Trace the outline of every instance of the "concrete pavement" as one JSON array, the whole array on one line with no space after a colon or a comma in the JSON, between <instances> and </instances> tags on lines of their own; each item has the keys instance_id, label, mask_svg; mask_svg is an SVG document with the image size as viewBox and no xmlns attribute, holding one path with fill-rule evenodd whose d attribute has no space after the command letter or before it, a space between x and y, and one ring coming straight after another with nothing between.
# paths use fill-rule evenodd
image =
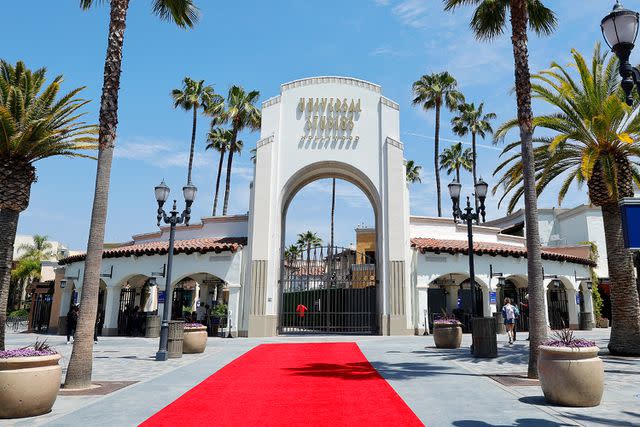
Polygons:
<instances>
[{"instance_id":1,"label":"concrete pavement","mask_svg":"<svg viewBox=\"0 0 640 427\"><path fill-rule=\"evenodd\" d=\"M538 385L504 384L494 380L488 375L525 373L528 356L527 341L518 341L513 346L507 345L505 335L499 337L499 357L495 359L474 359L469 354L470 337L465 335L462 347L456 350L443 350L435 348L432 337L417 336L403 337L296 336L259 339L230 339L210 338L205 354L189 355L166 362L154 362L153 356L157 347L157 339L133 338L103 338L95 348L94 367L94 380L117 380L138 381L132 385L105 396L59 396L51 413L31 419L0 421L0 425L20 426L29 425L71 426L75 425L108 426L137 425L237 357L259 344L272 342L355 341L373 365L427 426L561 426L565 425L614 426L640 425L640 358L614 358L606 353L606 343L609 330L598 329L590 332L577 332L579 336L596 340L603 351L601 356L605 362L605 394L601 406L593 408L566 408L547 405ZM50 336L47 341L62 353L65 367L72 347L64 344L65 337ZM37 338L31 334L8 334L9 348L27 345ZM228 396L218 396L219 406L229 399L242 398L230 392ZM524 339L527 333L521 333L518 338Z\"/></svg>"}]
</instances>

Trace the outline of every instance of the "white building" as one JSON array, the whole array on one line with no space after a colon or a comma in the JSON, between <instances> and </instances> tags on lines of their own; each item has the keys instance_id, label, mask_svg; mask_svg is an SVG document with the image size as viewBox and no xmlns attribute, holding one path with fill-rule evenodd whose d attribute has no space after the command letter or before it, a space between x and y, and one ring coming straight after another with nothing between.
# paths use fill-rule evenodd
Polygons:
<instances>
[{"instance_id":1,"label":"white building","mask_svg":"<svg viewBox=\"0 0 640 427\"><path fill-rule=\"evenodd\" d=\"M465 280L469 278L465 228L449 219L410 217L409 198L405 175L404 146L399 140L399 105L383 96L380 86L350 77L315 77L283 84L279 95L263 102L261 136L257 144L256 161L248 216L203 218L201 223L177 229L172 285L180 290L163 297L168 231L166 227L159 232L133 236L133 241L123 246L106 250L103 256L100 305L105 320L103 330L105 334L127 333L126 319L134 306L154 310L152 276L159 285L158 310L162 312L165 299L174 299L173 316L180 316L184 308L194 308L198 301L213 305L213 299L229 303L232 331L241 336L269 336L286 332L359 333L394 335L421 333L436 304L451 314L455 309L463 321L470 291L465 298ZM314 259L328 264L324 285L314 273L313 286L300 291L300 277L289 284L283 257L287 208L298 191L315 180L332 177L347 180L361 189L371 202L375 216L375 267L362 267L361 258L322 254ZM500 295L526 295L526 251L523 238L501 234L499 228L474 227L476 278L479 298L478 313L488 317L500 307ZM576 328L579 312L592 313L590 293L586 283L589 259L545 250L543 257L545 273L556 277L546 280L552 327L558 318ZM57 288L63 295L59 311L62 322L75 292L80 292L84 271L83 256L65 258L64 288ZM497 289L498 276L490 277L490 268L505 280L505 289Z\"/></svg>"}]
</instances>

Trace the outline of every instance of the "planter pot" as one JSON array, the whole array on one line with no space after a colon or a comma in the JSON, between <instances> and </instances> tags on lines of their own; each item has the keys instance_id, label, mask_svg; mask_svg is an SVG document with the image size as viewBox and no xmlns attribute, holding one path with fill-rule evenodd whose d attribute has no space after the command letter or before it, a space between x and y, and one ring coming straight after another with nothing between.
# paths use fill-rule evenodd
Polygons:
<instances>
[{"instance_id":1,"label":"planter pot","mask_svg":"<svg viewBox=\"0 0 640 427\"><path fill-rule=\"evenodd\" d=\"M580 348L562 347L540 346L540 354L538 362L538 370L540 382L546 401L564 406L581 407L590 407L599 405L603 394L604 372L602 360L597 356L599 350L597 346Z\"/></svg>"},{"instance_id":2,"label":"planter pot","mask_svg":"<svg viewBox=\"0 0 640 427\"><path fill-rule=\"evenodd\" d=\"M27 357L19 357L4 359L0 359L0 418L18 418L35 416L44 414L50 411L56 399L61 383L61 367L58 363L61 357L58 353L54 355Z\"/></svg>"},{"instance_id":3,"label":"planter pot","mask_svg":"<svg viewBox=\"0 0 640 427\"><path fill-rule=\"evenodd\" d=\"M461 344L462 338L462 329L459 325L439 324L434 324L434 330L433 334L436 347L441 348L447 348L452 349L459 348Z\"/></svg>"},{"instance_id":4,"label":"planter pot","mask_svg":"<svg viewBox=\"0 0 640 427\"><path fill-rule=\"evenodd\" d=\"M597 327L600 328L608 328L609 326L609 319L604 318L600 318L597 322Z\"/></svg>"},{"instance_id":5,"label":"planter pot","mask_svg":"<svg viewBox=\"0 0 640 427\"><path fill-rule=\"evenodd\" d=\"M201 326L203 327L185 329L183 336L183 353L186 354L200 353L204 352L207 342L207 330L206 326Z\"/></svg>"}]
</instances>

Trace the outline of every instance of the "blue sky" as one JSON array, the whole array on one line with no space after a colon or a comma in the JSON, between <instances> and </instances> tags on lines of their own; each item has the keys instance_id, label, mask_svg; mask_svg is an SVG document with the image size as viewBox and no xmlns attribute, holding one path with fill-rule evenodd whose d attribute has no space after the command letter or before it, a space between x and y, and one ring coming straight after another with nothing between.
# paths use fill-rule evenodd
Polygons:
<instances>
[{"instance_id":1,"label":"blue sky","mask_svg":"<svg viewBox=\"0 0 640 427\"><path fill-rule=\"evenodd\" d=\"M455 76L468 101L485 102L485 110L498 114L497 124L515 116L515 100L510 90L513 84L513 58L508 35L490 43L476 42L468 28L470 9L459 10L454 14L443 12L440 0L260 1L197 1L203 12L200 24L193 30L185 32L150 15L150 1L133 0L125 38L124 61L120 97L118 138L113 167L106 241L126 241L135 233L155 230L155 203L152 189L163 177L176 193L186 179L186 164L191 127L191 115L173 108L169 94L187 76L205 80L223 94L233 83L260 91L262 100L278 94L281 83L313 75L347 75L381 84L384 94L401 105L401 136L407 156L423 166L423 183L411 186L412 214L432 215L436 213L433 166L434 115L411 107L411 83L423 74L446 70ZM35 6L28 2L11 2L4 7L3 33L12 35L3 44L1 57L12 62L22 59L32 68L47 66L50 75L65 74L64 90L87 85L84 96L93 100L87 109L89 121L97 122L109 7L102 5L84 13L75 1L46 1ZM21 217L18 232L26 234L40 233L82 251L86 246L95 174L95 162L79 159L49 159L37 163L39 181L33 186L30 206ZM595 42L602 39L598 25L614 1L592 0L546 0L546 4L558 13L560 28L554 35L540 39L531 35L530 60L532 71L544 70L553 60L567 64L571 47L590 55ZM326 238L330 197L328 182L319 181L299 193L290 210L288 236L310 228ZM194 177L199 193L194 208L194 218L210 214L217 157L203 149L208 122L202 117L199 125ZM372 212L361 192L349 185L339 185L337 239L342 244L352 243L355 224L372 222ZM245 213L248 208L248 186L253 172L248 151L255 145L257 133L243 135L246 149L234 164L230 213ZM500 150L486 141L478 150L479 172L490 183ZM458 139L449 128L450 113L443 113L441 137L444 148ZM572 206L586 201L586 189L571 191L563 206ZM549 188L540 198L539 206L556 206L557 187ZM489 219L505 214L491 197L487 209ZM449 216L450 203L444 186L444 211ZM640 1L626 0L627 7L640 9ZM468 190L471 183L467 173L462 185ZM547 111L545 106L533 105L536 112ZM451 180L443 175L443 186Z\"/></svg>"}]
</instances>

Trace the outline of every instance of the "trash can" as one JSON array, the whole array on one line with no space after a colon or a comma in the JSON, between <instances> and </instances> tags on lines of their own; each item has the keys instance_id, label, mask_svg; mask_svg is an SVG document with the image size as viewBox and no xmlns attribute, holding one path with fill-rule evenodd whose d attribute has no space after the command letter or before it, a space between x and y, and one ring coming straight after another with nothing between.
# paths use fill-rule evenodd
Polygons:
<instances>
[{"instance_id":1,"label":"trash can","mask_svg":"<svg viewBox=\"0 0 640 427\"><path fill-rule=\"evenodd\" d=\"M183 341L184 321L169 321L168 340L168 358L181 358L183 351Z\"/></svg>"},{"instance_id":2,"label":"trash can","mask_svg":"<svg viewBox=\"0 0 640 427\"><path fill-rule=\"evenodd\" d=\"M496 333L499 334L504 334L506 333L506 329L504 323L501 313L497 312L498 313L493 313L493 317L495 318L496 324Z\"/></svg>"},{"instance_id":3,"label":"trash can","mask_svg":"<svg viewBox=\"0 0 640 427\"><path fill-rule=\"evenodd\" d=\"M160 316L156 315L150 315L146 317L145 332L145 338L158 338L160 335Z\"/></svg>"},{"instance_id":4,"label":"trash can","mask_svg":"<svg viewBox=\"0 0 640 427\"><path fill-rule=\"evenodd\" d=\"M472 319L472 328L473 356L480 358L493 358L497 357L497 352L496 321L494 317L482 317Z\"/></svg>"},{"instance_id":5,"label":"trash can","mask_svg":"<svg viewBox=\"0 0 640 427\"><path fill-rule=\"evenodd\" d=\"M588 331L592 330L593 326L592 317L592 313L590 312L580 312L579 315L579 329Z\"/></svg>"}]
</instances>

